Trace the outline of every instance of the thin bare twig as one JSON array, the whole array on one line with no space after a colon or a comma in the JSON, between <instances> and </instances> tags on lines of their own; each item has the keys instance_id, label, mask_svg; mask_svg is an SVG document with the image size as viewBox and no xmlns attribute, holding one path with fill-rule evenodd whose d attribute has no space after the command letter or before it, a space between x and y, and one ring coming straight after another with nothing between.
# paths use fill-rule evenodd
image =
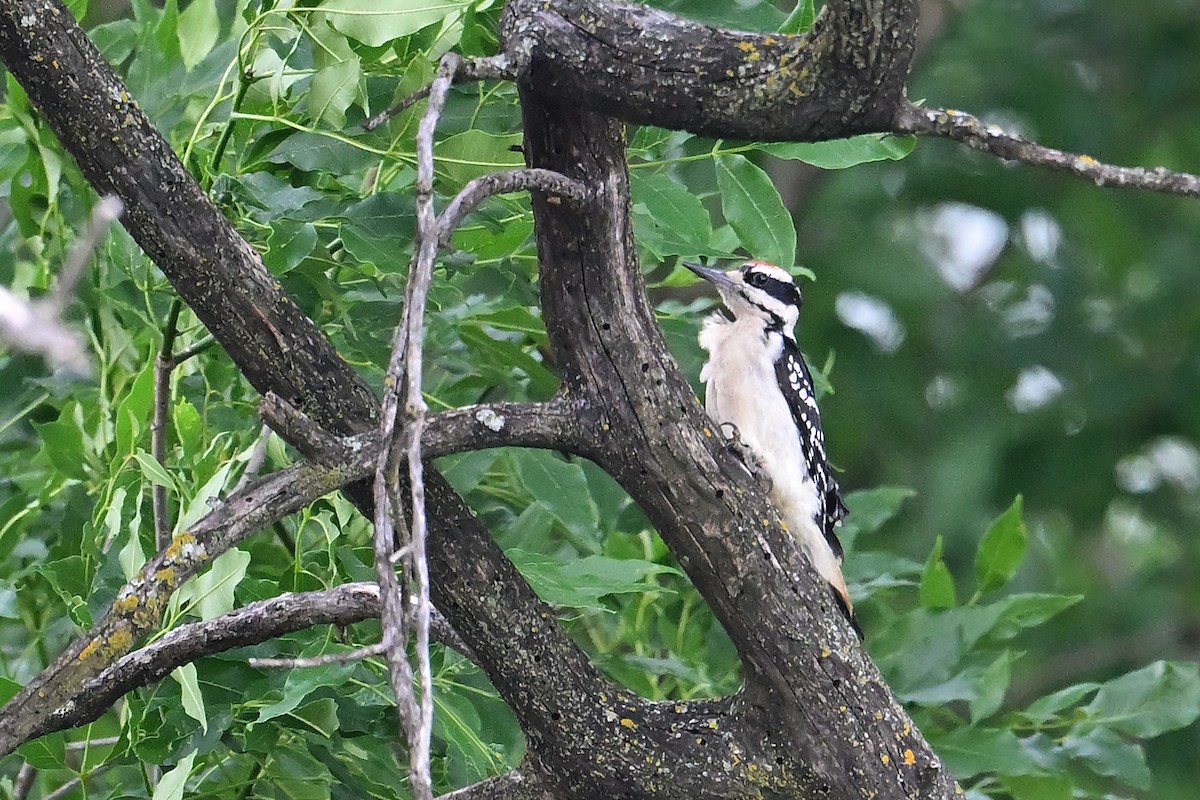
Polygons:
<instances>
[{"instance_id":1,"label":"thin bare twig","mask_svg":"<svg viewBox=\"0 0 1200 800\"><path fill-rule=\"evenodd\" d=\"M1200 197L1200 176L1162 168L1124 167L1102 163L1090 155L1072 153L1044 146L1019 135L1008 133L996 125L985 123L971 114L951 109L924 108L908 105L897 112L894 132L899 133L932 135L949 138L1001 158L1066 172L1093 181L1096 185L1139 189L1188 197Z\"/></svg>"},{"instance_id":2,"label":"thin bare twig","mask_svg":"<svg viewBox=\"0 0 1200 800\"><path fill-rule=\"evenodd\" d=\"M52 290L44 299L31 302L0 286L0 340L17 350L41 355L52 369L64 368L81 375L89 374L91 368L84 337L78 332L63 324L61 319L91 258L108 228L120 216L123 207L120 200L113 196L104 196L95 206L87 229L75 245Z\"/></svg>"},{"instance_id":3,"label":"thin bare twig","mask_svg":"<svg viewBox=\"0 0 1200 800\"><path fill-rule=\"evenodd\" d=\"M173 350L178 331L178 321L183 309L182 299L175 297L170 307L167 320L163 327L161 348L155 362L152 421L150 426L151 438L151 455L165 470L166 462L170 398L170 378L175 365ZM168 518L166 487L156 482L152 488L152 507L156 550L161 551L167 544L170 533L170 522Z\"/></svg>"},{"instance_id":4,"label":"thin bare twig","mask_svg":"<svg viewBox=\"0 0 1200 800\"><path fill-rule=\"evenodd\" d=\"M249 666L256 668L309 668L334 664L342 664L361 660L387 653L387 646L381 642L344 652L330 653L309 657L283 658L250 658L247 662Z\"/></svg>"},{"instance_id":5,"label":"thin bare twig","mask_svg":"<svg viewBox=\"0 0 1200 800\"><path fill-rule=\"evenodd\" d=\"M77 242L68 260L61 271L53 291L45 301L48 310L57 318L64 312L75 292L89 261L109 228L120 216L124 208L120 199L112 195L106 195L99 200L93 209L91 219L83 237Z\"/></svg>"},{"instance_id":6,"label":"thin bare twig","mask_svg":"<svg viewBox=\"0 0 1200 800\"><path fill-rule=\"evenodd\" d=\"M37 774L37 770L27 762L22 764L14 781L12 791L14 800L26 800L27 797L32 787Z\"/></svg>"},{"instance_id":7,"label":"thin bare twig","mask_svg":"<svg viewBox=\"0 0 1200 800\"><path fill-rule=\"evenodd\" d=\"M489 79L510 80L516 75L516 66L507 54L500 54L494 57L461 60L453 80L455 84ZM417 103L429 97L433 83L404 98L384 111L364 121L360 126L367 131L373 130Z\"/></svg>"},{"instance_id":8,"label":"thin bare twig","mask_svg":"<svg viewBox=\"0 0 1200 800\"><path fill-rule=\"evenodd\" d=\"M429 753L432 728L432 679L428 653L430 608L427 564L425 557L426 527L421 439L426 409L421 392L424 310L439 240L437 219L433 207L433 136L449 90L462 59L452 53L441 60L417 134L417 226L403 315L394 337L381 412L382 453L375 478L375 569L380 585L383 640L388 649L389 672L410 753L410 783L416 800L433 800ZM402 593L390 555L399 546L412 548L404 576L416 595L415 632L420 692L419 701L405 650L409 620L407 592ZM406 524L397 492L401 452L407 451L412 513L411 528ZM401 388L405 390L404 414L407 425L398 425Z\"/></svg>"},{"instance_id":9,"label":"thin bare twig","mask_svg":"<svg viewBox=\"0 0 1200 800\"><path fill-rule=\"evenodd\" d=\"M519 191L538 190L550 195L561 196L576 202L586 202L590 193L586 186L555 171L536 168L526 168L490 174L472 180L457 194L439 217L439 245L444 247L449 244L451 236L466 216L488 198L495 195Z\"/></svg>"},{"instance_id":10,"label":"thin bare twig","mask_svg":"<svg viewBox=\"0 0 1200 800\"><path fill-rule=\"evenodd\" d=\"M265 462L268 447L272 433L270 426L264 423L261 427L259 435L249 457L244 471L233 491L239 491L252 480L257 477Z\"/></svg>"}]
</instances>

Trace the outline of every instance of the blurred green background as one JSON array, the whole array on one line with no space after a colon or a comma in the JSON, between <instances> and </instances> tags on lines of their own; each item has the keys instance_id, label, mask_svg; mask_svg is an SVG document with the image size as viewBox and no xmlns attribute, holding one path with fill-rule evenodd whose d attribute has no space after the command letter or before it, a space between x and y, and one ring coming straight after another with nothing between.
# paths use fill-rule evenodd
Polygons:
<instances>
[{"instance_id":1,"label":"blurred green background","mask_svg":"<svg viewBox=\"0 0 1200 800\"><path fill-rule=\"evenodd\" d=\"M1022 493L1031 534L1030 556L1016 579L1018 588L1086 594L1086 600L1021 640L1029 653L1017 666L1008 704L1078 681L1102 679L1160 658L1196 661L1200 646L1200 202L1106 188L1037 168L1008 164L948 142L921 140L910 158L833 173L785 167L774 173L798 220L800 261L816 273L801 324L801 344L819 364L827 349L837 354L831 378L837 394L823 403L830 450L848 488L891 483L917 491L888 531L889 546L920 560L941 534L952 572L966 575L981 526ZM963 109L1049 145L1117 164L1200 172L1200 7L1180 0L925 3L922 39L909 96L935 106ZM1200 726L1156 740L1151 749L1158 797L1195 798L1200 784Z\"/></svg>"}]
</instances>

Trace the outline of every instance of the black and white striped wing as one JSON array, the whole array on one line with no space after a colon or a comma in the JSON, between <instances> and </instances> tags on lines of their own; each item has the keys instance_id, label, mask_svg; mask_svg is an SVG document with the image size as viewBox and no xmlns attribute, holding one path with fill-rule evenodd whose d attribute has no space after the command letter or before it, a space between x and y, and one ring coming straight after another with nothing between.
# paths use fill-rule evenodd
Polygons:
<instances>
[{"instance_id":1,"label":"black and white striped wing","mask_svg":"<svg viewBox=\"0 0 1200 800\"><path fill-rule=\"evenodd\" d=\"M776 375L780 388L788 402L794 422L800 434L802 449L808 474L814 482L817 491L819 518L817 522L834 554L841 560L843 551L834 529L845 516L846 511L834 473L828 462L819 410L816 401L811 373L795 343L784 336L783 353L776 363Z\"/></svg>"}]
</instances>

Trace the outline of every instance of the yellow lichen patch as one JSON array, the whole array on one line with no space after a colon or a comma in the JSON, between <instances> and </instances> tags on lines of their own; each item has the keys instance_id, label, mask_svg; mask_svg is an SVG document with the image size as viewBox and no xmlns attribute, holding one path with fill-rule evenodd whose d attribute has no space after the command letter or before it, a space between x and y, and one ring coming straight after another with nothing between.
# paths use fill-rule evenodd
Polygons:
<instances>
[{"instance_id":1,"label":"yellow lichen patch","mask_svg":"<svg viewBox=\"0 0 1200 800\"><path fill-rule=\"evenodd\" d=\"M756 45L751 42L745 41L738 43L737 47L744 52L749 53L756 52Z\"/></svg>"},{"instance_id":2,"label":"yellow lichen patch","mask_svg":"<svg viewBox=\"0 0 1200 800\"><path fill-rule=\"evenodd\" d=\"M124 615L136 609L139 604L139 598L133 593L120 596L113 602L112 609L116 613Z\"/></svg>"},{"instance_id":3,"label":"yellow lichen patch","mask_svg":"<svg viewBox=\"0 0 1200 800\"><path fill-rule=\"evenodd\" d=\"M166 566L154 572L154 579L162 583L170 585L176 580L176 570L171 566Z\"/></svg>"},{"instance_id":4,"label":"yellow lichen patch","mask_svg":"<svg viewBox=\"0 0 1200 800\"><path fill-rule=\"evenodd\" d=\"M711 438L713 435L712 431L707 427L703 428L703 430L704 436Z\"/></svg>"},{"instance_id":5,"label":"yellow lichen patch","mask_svg":"<svg viewBox=\"0 0 1200 800\"><path fill-rule=\"evenodd\" d=\"M1079 163L1085 166L1094 166L1099 163L1096 159L1090 156L1086 155L1081 155L1076 159Z\"/></svg>"},{"instance_id":6,"label":"yellow lichen patch","mask_svg":"<svg viewBox=\"0 0 1200 800\"><path fill-rule=\"evenodd\" d=\"M179 560L184 553L187 546L196 544L195 536L189 531L182 531L173 537L171 543L166 549L165 554L168 561L174 562Z\"/></svg>"},{"instance_id":7,"label":"yellow lichen patch","mask_svg":"<svg viewBox=\"0 0 1200 800\"><path fill-rule=\"evenodd\" d=\"M114 654L123 654L133 647L134 641L132 633L127 628L120 628L109 637L108 643Z\"/></svg>"},{"instance_id":8,"label":"yellow lichen patch","mask_svg":"<svg viewBox=\"0 0 1200 800\"><path fill-rule=\"evenodd\" d=\"M886 765L890 763L890 758L887 754L883 754L881 757L881 762Z\"/></svg>"},{"instance_id":9,"label":"yellow lichen patch","mask_svg":"<svg viewBox=\"0 0 1200 800\"><path fill-rule=\"evenodd\" d=\"M910 749L906 749L903 754L904 763L907 765L914 765L916 762L915 753Z\"/></svg>"},{"instance_id":10,"label":"yellow lichen patch","mask_svg":"<svg viewBox=\"0 0 1200 800\"><path fill-rule=\"evenodd\" d=\"M831 654L831 650L827 645L823 645L821 652L821 657L828 658Z\"/></svg>"},{"instance_id":11,"label":"yellow lichen patch","mask_svg":"<svg viewBox=\"0 0 1200 800\"><path fill-rule=\"evenodd\" d=\"M774 38L769 36L764 38L763 44L769 46L775 44L777 40Z\"/></svg>"},{"instance_id":12,"label":"yellow lichen patch","mask_svg":"<svg viewBox=\"0 0 1200 800\"><path fill-rule=\"evenodd\" d=\"M620 721L620 725L628 729L634 729L638 726L632 719L626 718L622 718Z\"/></svg>"}]
</instances>

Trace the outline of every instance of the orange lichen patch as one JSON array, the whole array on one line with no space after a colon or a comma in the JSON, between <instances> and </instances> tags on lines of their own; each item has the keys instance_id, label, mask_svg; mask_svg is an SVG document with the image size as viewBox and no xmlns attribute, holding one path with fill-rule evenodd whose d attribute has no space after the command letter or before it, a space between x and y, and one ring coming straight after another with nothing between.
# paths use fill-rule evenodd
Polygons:
<instances>
[{"instance_id":1,"label":"orange lichen patch","mask_svg":"<svg viewBox=\"0 0 1200 800\"><path fill-rule=\"evenodd\" d=\"M626 718L622 718L620 721L620 725L628 729L633 729L637 727L636 723L632 719Z\"/></svg>"},{"instance_id":2,"label":"orange lichen patch","mask_svg":"<svg viewBox=\"0 0 1200 800\"><path fill-rule=\"evenodd\" d=\"M906 749L903 754L904 763L907 765L914 765L916 762L915 753L910 749Z\"/></svg>"},{"instance_id":3,"label":"orange lichen patch","mask_svg":"<svg viewBox=\"0 0 1200 800\"><path fill-rule=\"evenodd\" d=\"M711 438L713 435L712 431L707 427L706 426L703 430L704 435Z\"/></svg>"},{"instance_id":4,"label":"orange lichen patch","mask_svg":"<svg viewBox=\"0 0 1200 800\"><path fill-rule=\"evenodd\" d=\"M83 661L88 660L98 652L100 648L100 644L98 640L91 640L83 649L78 656L78 660Z\"/></svg>"},{"instance_id":5,"label":"orange lichen patch","mask_svg":"<svg viewBox=\"0 0 1200 800\"><path fill-rule=\"evenodd\" d=\"M890 758L887 754L883 754L881 757L881 762L886 765L890 763Z\"/></svg>"}]
</instances>

